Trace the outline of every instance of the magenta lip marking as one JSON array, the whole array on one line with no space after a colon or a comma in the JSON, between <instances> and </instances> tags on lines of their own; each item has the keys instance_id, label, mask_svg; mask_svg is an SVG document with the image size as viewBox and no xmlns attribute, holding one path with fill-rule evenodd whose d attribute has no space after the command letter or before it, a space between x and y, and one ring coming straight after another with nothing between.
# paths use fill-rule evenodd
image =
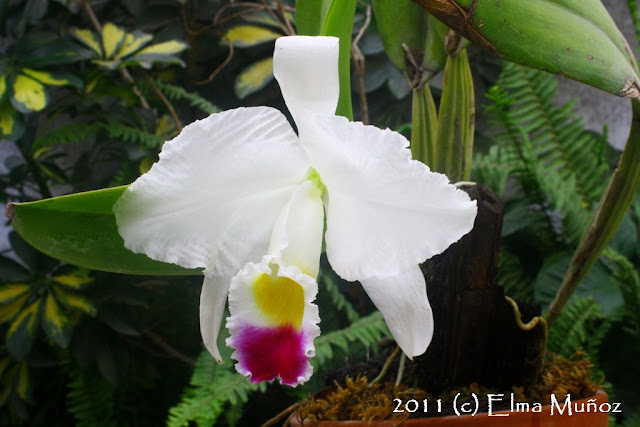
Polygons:
<instances>
[{"instance_id":1,"label":"magenta lip marking","mask_svg":"<svg viewBox=\"0 0 640 427\"><path fill-rule=\"evenodd\" d=\"M280 376L282 384L297 385L300 377L305 375L309 357L305 356L303 331L296 331L294 327L287 325L269 328L248 325L242 326L232 339L231 346L237 350L237 356L241 370L251 372L250 380L254 383L272 380Z\"/></svg>"}]
</instances>

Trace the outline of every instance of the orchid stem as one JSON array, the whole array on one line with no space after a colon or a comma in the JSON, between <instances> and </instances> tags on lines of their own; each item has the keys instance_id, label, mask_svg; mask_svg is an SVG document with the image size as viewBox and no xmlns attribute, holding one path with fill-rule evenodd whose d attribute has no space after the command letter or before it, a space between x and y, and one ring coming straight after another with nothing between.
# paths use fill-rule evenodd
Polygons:
<instances>
[{"instance_id":1,"label":"orchid stem","mask_svg":"<svg viewBox=\"0 0 640 427\"><path fill-rule=\"evenodd\" d=\"M606 191L574 254L561 286L545 317L546 322L550 327L555 322L562 312L564 307L581 281L590 269L597 261L602 252L610 242L629 207L636 193L640 183L640 101L633 99L632 104L632 121L629 136L618 166L614 172Z\"/></svg>"},{"instance_id":2,"label":"orchid stem","mask_svg":"<svg viewBox=\"0 0 640 427\"><path fill-rule=\"evenodd\" d=\"M402 380L404 372L406 360L406 356L403 354L400 355L400 360L397 377L396 376L395 387L399 386Z\"/></svg>"},{"instance_id":3,"label":"orchid stem","mask_svg":"<svg viewBox=\"0 0 640 427\"><path fill-rule=\"evenodd\" d=\"M387 359L382 369L377 377L369 383L369 387L381 381L384 377L396 356L400 351L400 347L398 345L396 348Z\"/></svg>"}]
</instances>

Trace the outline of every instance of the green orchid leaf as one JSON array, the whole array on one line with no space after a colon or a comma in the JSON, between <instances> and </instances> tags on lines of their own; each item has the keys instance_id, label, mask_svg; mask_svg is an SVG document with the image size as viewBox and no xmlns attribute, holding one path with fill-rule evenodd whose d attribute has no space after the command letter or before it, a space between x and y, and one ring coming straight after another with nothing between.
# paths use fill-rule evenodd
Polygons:
<instances>
[{"instance_id":1,"label":"green orchid leaf","mask_svg":"<svg viewBox=\"0 0 640 427\"><path fill-rule=\"evenodd\" d=\"M273 80L273 57L268 57L254 63L241 72L237 77L235 83L235 92L239 99L243 99L249 95L265 87L269 82Z\"/></svg>"},{"instance_id":2,"label":"green orchid leaf","mask_svg":"<svg viewBox=\"0 0 640 427\"><path fill-rule=\"evenodd\" d=\"M326 17L323 23L320 35L337 37L340 39L339 50L339 62L340 94L336 114L341 115L353 121L350 79L350 73L351 49L353 24L356 8L356 0L332 0L326 13Z\"/></svg>"},{"instance_id":3,"label":"green orchid leaf","mask_svg":"<svg viewBox=\"0 0 640 427\"><path fill-rule=\"evenodd\" d=\"M241 25L230 28L223 36L235 47L250 47L273 41L283 35L282 34L267 28L251 25Z\"/></svg>"},{"instance_id":4,"label":"green orchid leaf","mask_svg":"<svg viewBox=\"0 0 640 427\"><path fill-rule=\"evenodd\" d=\"M48 338L59 346L63 348L67 347L71 338L72 326L68 316L57 301L53 293L49 292L45 300L43 310L42 327Z\"/></svg>"},{"instance_id":5,"label":"green orchid leaf","mask_svg":"<svg viewBox=\"0 0 640 427\"><path fill-rule=\"evenodd\" d=\"M11 91L11 103L15 109L22 113L27 114L39 111L45 108L48 103L49 97L44 85L38 81L25 75L20 74L14 78L10 85Z\"/></svg>"},{"instance_id":6,"label":"green orchid leaf","mask_svg":"<svg viewBox=\"0 0 640 427\"><path fill-rule=\"evenodd\" d=\"M599 0L524 0L416 0L432 14L464 37L512 62L566 76L622 97L640 98L640 78L637 73L637 65L625 41Z\"/></svg>"},{"instance_id":7,"label":"green orchid leaf","mask_svg":"<svg viewBox=\"0 0 640 427\"><path fill-rule=\"evenodd\" d=\"M6 344L9 351L16 359L21 360L29 353L32 347L36 333L41 302L41 297L20 311L11 324L7 332L6 339Z\"/></svg>"},{"instance_id":8,"label":"green orchid leaf","mask_svg":"<svg viewBox=\"0 0 640 427\"><path fill-rule=\"evenodd\" d=\"M296 0L295 10L296 14L297 34L304 35L315 36L320 35L327 12L330 4L330 0Z\"/></svg>"},{"instance_id":9,"label":"green orchid leaf","mask_svg":"<svg viewBox=\"0 0 640 427\"><path fill-rule=\"evenodd\" d=\"M90 269L132 274L161 275L197 275L202 274L200 269L186 269L176 265L154 261L141 254L135 254L125 248L122 238L118 233L112 206L127 187L117 187L32 202L9 205L8 212L14 228L26 242L47 255L71 264Z\"/></svg>"}]
</instances>

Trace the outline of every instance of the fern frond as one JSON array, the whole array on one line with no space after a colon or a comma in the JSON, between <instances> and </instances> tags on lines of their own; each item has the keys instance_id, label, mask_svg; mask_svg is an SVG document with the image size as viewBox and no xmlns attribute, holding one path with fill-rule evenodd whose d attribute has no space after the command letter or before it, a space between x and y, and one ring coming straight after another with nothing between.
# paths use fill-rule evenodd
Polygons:
<instances>
[{"instance_id":1,"label":"fern frond","mask_svg":"<svg viewBox=\"0 0 640 427\"><path fill-rule=\"evenodd\" d=\"M609 169L604 153L604 141L583 128L582 121L572 114L573 102L556 109L552 104L557 84L555 77L542 71L530 69L516 64L506 63L496 86L489 91L488 96L493 102L487 108L494 126L503 130L494 137L506 149L504 155L516 179L529 200L543 209L549 216L549 227L563 238L576 244L589 221L591 211L602 194ZM553 220L559 215L562 222L562 228L556 227Z\"/></svg>"},{"instance_id":2,"label":"fern frond","mask_svg":"<svg viewBox=\"0 0 640 427\"><path fill-rule=\"evenodd\" d=\"M497 282L505 290L505 294L516 300L529 301L533 301L533 287L531 286L532 278L527 276L524 271L521 260L515 255L503 247L500 251L498 259L498 269Z\"/></svg>"},{"instance_id":3,"label":"fern frond","mask_svg":"<svg viewBox=\"0 0 640 427\"><path fill-rule=\"evenodd\" d=\"M371 315L361 318L344 329L330 332L322 335L315 340L316 356L311 360L314 366L319 366L334 357L333 347L338 347L347 353L349 348L349 343L357 341L368 347L376 347L379 340L384 337L390 337L391 335L383 318L381 313L376 311Z\"/></svg>"},{"instance_id":4,"label":"fern frond","mask_svg":"<svg viewBox=\"0 0 640 427\"><path fill-rule=\"evenodd\" d=\"M472 164L472 181L485 185L492 189L496 194L503 195L506 187L507 181L511 172L509 167L504 166L508 164L505 160L502 147L498 145L492 145L487 154L475 153Z\"/></svg>"},{"instance_id":5,"label":"fern frond","mask_svg":"<svg viewBox=\"0 0 640 427\"><path fill-rule=\"evenodd\" d=\"M614 251L610 246L604 251L602 259L606 267L611 271L616 283L620 289L624 300L623 310L625 315L631 320L633 330L636 335L640 336L640 275L631 261L623 255Z\"/></svg>"},{"instance_id":6,"label":"fern frond","mask_svg":"<svg viewBox=\"0 0 640 427\"><path fill-rule=\"evenodd\" d=\"M211 103L207 100L196 93L190 92L179 86L172 85L161 81L162 80L153 80L154 83L161 92L171 100L183 100L188 101L190 106L199 108L202 111L208 114L212 114L220 111L220 108Z\"/></svg>"},{"instance_id":7,"label":"fern frond","mask_svg":"<svg viewBox=\"0 0 640 427\"><path fill-rule=\"evenodd\" d=\"M71 380L68 384L68 390L66 395L67 409L75 418L77 427L107 427L116 426L117 424L114 418L114 387L97 373L77 369L70 372L70 376Z\"/></svg>"},{"instance_id":8,"label":"fern frond","mask_svg":"<svg viewBox=\"0 0 640 427\"><path fill-rule=\"evenodd\" d=\"M128 143L138 143L143 145L147 148L158 148L162 146L165 141L163 138L135 127L129 126L121 122L113 120L109 120L103 127L111 138L119 139Z\"/></svg>"},{"instance_id":9,"label":"fern frond","mask_svg":"<svg viewBox=\"0 0 640 427\"><path fill-rule=\"evenodd\" d=\"M337 276L331 271L320 271L320 273L317 280L320 286L323 290L327 291L334 305L334 307L345 312L348 320L352 323L359 319L359 315L351 303L346 298L342 291L340 290Z\"/></svg>"},{"instance_id":10,"label":"fern frond","mask_svg":"<svg viewBox=\"0 0 640 427\"><path fill-rule=\"evenodd\" d=\"M591 299L587 299L574 297L569 305L566 306L562 314L553 326L549 331L548 340L548 350L559 354L565 357L569 357L574 354L577 349L584 348L590 356L588 349L597 349L599 346L611 322L606 320L601 313L599 305ZM599 333L593 333L599 330Z\"/></svg>"},{"instance_id":11,"label":"fern frond","mask_svg":"<svg viewBox=\"0 0 640 427\"><path fill-rule=\"evenodd\" d=\"M223 412L227 404L234 406L242 404L248 400L251 393L255 391L266 391L266 383L253 384L242 375L238 374L232 363L218 364L206 350L201 353L196 363L189 386L185 391L179 404L170 409L167 427L179 427L189 425L190 421L195 421L198 426L213 426Z\"/></svg>"},{"instance_id":12,"label":"fern frond","mask_svg":"<svg viewBox=\"0 0 640 427\"><path fill-rule=\"evenodd\" d=\"M64 125L52 130L41 136L34 141L33 148L34 151L40 148L57 145L82 142L95 135L101 128L100 123L88 124L81 122Z\"/></svg>"}]
</instances>

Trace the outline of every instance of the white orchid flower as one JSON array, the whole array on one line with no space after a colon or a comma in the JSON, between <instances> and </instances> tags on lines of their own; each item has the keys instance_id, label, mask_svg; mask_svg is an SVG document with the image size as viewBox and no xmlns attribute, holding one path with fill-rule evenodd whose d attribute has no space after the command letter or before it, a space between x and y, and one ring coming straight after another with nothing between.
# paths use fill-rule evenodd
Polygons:
<instances>
[{"instance_id":1,"label":"white orchid flower","mask_svg":"<svg viewBox=\"0 0 640 427\"><path fill-rule=\"evenodd\" d=\"M277 379L292 386L306 381L312 373L308 359L314 354L313 339L319 334L317 306L313 305L326 211L326 254L335 273L349 281L359 281L383 315L398 345L409 358L424 353L433 334L433 319L419 263L441 252L472 229L477 205L440 174L431 172L426 165L411 159L406 138L395 132L361 124L335 115L339 91L338 66L338 38L293 36L277 39L274 56L274 74L299 131L297 136L281 112L267 107L240 108L212 115L185 127L179 135L164 145L158 163L131 185L114 207L119 231L130 251L145 253L150 258L191 268L204 267L204 282L200 303L201 331L205 345L217 360L221 360L216 343L228 295L231 316L227 322L238 371L257 381Z\"/></svg>"}]
</instances>

